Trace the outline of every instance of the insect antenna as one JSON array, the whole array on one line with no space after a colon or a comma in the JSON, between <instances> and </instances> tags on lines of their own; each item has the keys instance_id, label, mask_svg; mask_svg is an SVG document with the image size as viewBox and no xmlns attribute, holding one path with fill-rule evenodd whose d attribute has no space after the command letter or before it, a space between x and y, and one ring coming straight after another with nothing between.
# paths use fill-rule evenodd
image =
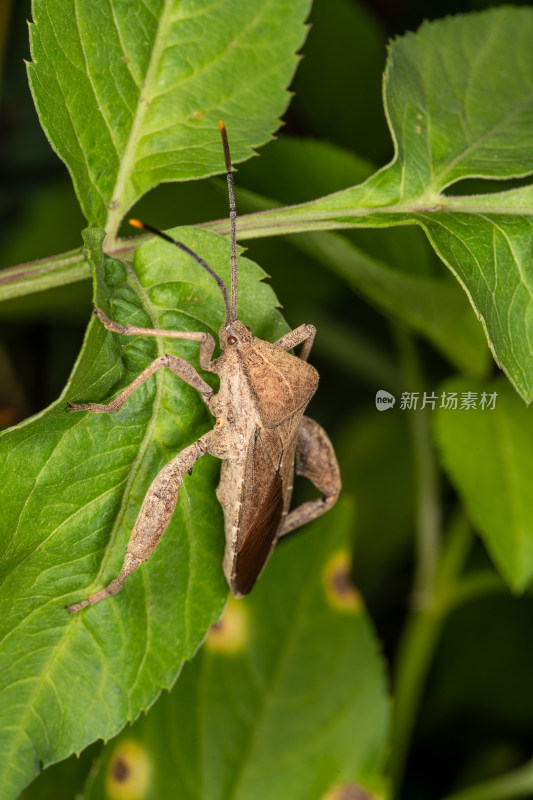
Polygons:
<instances>
[{"instance_id":1,"label":"insect antenna","mask_svg":"<svg viewBox=\"0 0 533 800\"><path fill-rule=\"evenodd\" d=\"M221 119L219 122L223 146L229 196L231 236L231 313L230 317L226 322L234 321L237 317L237 265L236 242L236 212L234 186L234 182L228 140L225 126Z\"/></svg>"},{"instance_id":2,"label":"insect antenna","mask_svg":"<svg viewBox=\"0 0 533 800\"><path fill-rule=\"evenodd\" d=\"M211 275L216 281L223 297L225 307L226 323L231 316L230 303L227 286L222 278L196 253L186 245L174 239L167 234L156 228L137 219L129 219L129 224L133 227L148 231L162 239L174 245L191 257Z\"/></svg>"}]
</instances>

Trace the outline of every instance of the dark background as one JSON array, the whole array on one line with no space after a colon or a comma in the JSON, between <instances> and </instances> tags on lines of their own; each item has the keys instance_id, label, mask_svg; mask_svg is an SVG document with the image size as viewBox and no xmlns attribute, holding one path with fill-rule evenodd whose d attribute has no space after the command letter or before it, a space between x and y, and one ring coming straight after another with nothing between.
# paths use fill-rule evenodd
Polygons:
<instances>
[{"instance_id":1,"label":"dark background","mask_svg":"<svg viewBox=\"0 0 533 800\"><path fill-rule=\"evenodd\" d=\"M379 430L369 414L376 385L370 362L394 371L397 355L388 321L331 274L281 240L250 242L249 255L267 270L290 323L314 322L319 330L313 360L321 375L321 388L311 412L329 430L338 447L345 487L356 495L359 511L355 573L391 663L408 604L412 577L412 488L408 432L381 419ZM502 596L475 601L455 612L446 625L424 698L410 756L403 797L407 800L436 800L448 792L516 767L531 757L533 740L533 694L529 689L533 666L533 601ZM388 0L358 4L345 0L315 0L304 58L292 86L296 93L280 134L322 139L351 150L380 167L393 156L382 106L381 85L387 39L418 27L421 21L500 4L479 2L395 2ZM26 20L31 17L30 2L0 0L0 74L2 81L0 116L0 268L79 247L84 222L66 169L52 151L40 127L28 87L23 59L30 59ZM82 342L91 307L91 287L88 281L0 304L0 427L6 427L49 405L62 390ZM140 203L138 214L162 228L217 218L226 215L225 183L217 179L160 187ZM61 798L61 770L75 774L81 788L91 760L87 757L51 768L24 796ZM433 383L450 374L450 367L424 343L419 344L426 374ZM238 167L237 186L257 190L265 176L259 158ZM370 252L401 245L401 233L384 230L362 234ZM279 173L277 198L288 203L304 199L294 196ZM443 480L446 501L453 504L453 493ZM473 558L486 561L485 551L480 544ZM344 187L333 174L329 191ZM262 151L267 162L273 143Z\"/></svg>"}]
</instances>

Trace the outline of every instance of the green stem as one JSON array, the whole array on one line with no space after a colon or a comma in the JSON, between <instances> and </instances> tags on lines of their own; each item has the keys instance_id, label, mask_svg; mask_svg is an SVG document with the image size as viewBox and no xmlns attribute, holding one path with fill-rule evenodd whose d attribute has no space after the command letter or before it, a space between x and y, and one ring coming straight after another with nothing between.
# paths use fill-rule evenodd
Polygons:
<instances>
[{"instance_id":1,"label":"green stem","mask_svg":"<svg viewBox=\"0 0 533 800\"><path fill-rule=\"evenodd\" d=\"M436 581L440 544L440 509L437 470L431 442L429 410L421 407L423 381L418 357L414 343L403 327L396 326L395 331L407 391L419 393L420 399L417 409L409 412L415 468L416 520L416 560L413 609L406 623L398 649L394 679L395 699L393 726L393 747L391 755L390 768L395 796L399 796L410 742L427 676L440 635L443 622L442 609L436 598Z\"/></svg>"},{"instance_id":2,"label":"green stem","mask_svg":"<svg viewBox=\"0 0 533 800\"><path fill-rule=\"evenodd\" d=\"M49 289L90 278L90 270L83 257L81 248L50 258L21 264L0 271L0 300L6 300Z\"/></svg>"},{"instance_id":3,"label":"green stem","mask_svg":"<svg viewBox=\"0 0 533 800\"><path fill-rule=\"evenodd\" d=\"M400 796L406 761L418 711L426 680L440 636L443 620L435 609L426 609L412 613L406 623L396 657L396 665L394 679L394 711L392 733L392 748L389 768L393 787L393 797Z\"/></svg>"},{"instance_id":4,"label":"green stem","mask_svg":"<svg viewBox=\"0 0 533 800\"><path fill-rule=\"evenodd\" d=\"M516 798L530 798L533 794L533 760L522 767L498 778L492 779L449 796L444 800L512 800Z\"/></svg>"},{"instance_id":5,"label":"green stem","mask_svg":"<svg viewBox=\"0 0 533 800\"><path fill-rule=\"evenodd\" d=\"M493 595L497 593L508 593L508 588L501 578L498 574L489 569L484 569L466 576L449 592L446 605L448 614L454 609L469 602L474 599L477 599L485 595Z\"/></svg>"},{"instance_id":6,"label":"green stem","mask_svg":"<svg viewBox=\"0 0 533 800\"><path fill-rule=\"evenodd\" d=\"M445 539L445 545L440 556L436 577L436 593L441 597L451 597L450 592L457 593L457 580L469 555L474 542L474 535L462 509L458 509L448 523ZM451 599L446 605L450 605Z\"/></svg>"},{"instance_id":7,"label":"green stem","mask_svg":"<svg viewBox=\"0 0 533 800\"><path fill-rule=\"evenodd\" d=\"M89 279L91 275L90 269L85 259L82 247L59 255L26 263L0 270L0 302L38 292L63 286L67 284ZM104 242L104 250L108 256L130 260L135 250L140 243L150 237L146 236L136 236L129 239L119 240L114 247L110 248Z\"/></svg>"},{"instance_id":8,"label":"green stem","mask_svg":"<svg viewBox=\"0 0 533 800\"><path fill-rule=\"evenodd\" d=\"M419 359L413 339L398 325L396 333L406 391L418 393L419 401L418 408L409 412L415 466L416 514L416 563L414 585L413 608L407 620L397 653L394 681L395 700L390 768L394 795L399 798L408 753L427 679L446 619L457 606L481 595L503 589L503 581L492 572L484 571L459 579L469 554L473 540L472 532L462 512L452 519L441 546L440 522L441 518L438 472L431 436L431 406L422 409L425 388Z\"/></svg>"},{"instance_id":9,"label":"green stem","mask_svg":"<svg viewBox=\"0 0 533 800\"><path fill-rule=\"evenodd\" d=\"M418 407L409 412L415 469L416 515L416 561L412 610L407 620L397 653L394 681L395 700L390 768L395 797L400 795L407 756L427 679L446 619L458 605L475 597L504 588L501 580L493 572L483 571L459 579L472 546L473 535L462 511L452 519L441 545L441 516L438 469L432 442L431 423L432 405L422 408L425 388L419 359L413 339L401 326L395 328L406 391L418 393Z\"/></svg>"},{"instance_id":10,"label":"green stem","mask_svg":"<svg viewBox=\"0 0 533 800\"><path fill-rule=\"evenodd\" d=\"M424 392L424 382L415 343L403 326L395 326L396 336L399 349L406 389L410 393L417 393L419 398L417 408L408 412L411 432L415 469L416 521L416 570L414 584L414 601L419 608L432 603L435 587L435 577L440 545L440 524L441 512L440 507L438 471L432 443L430 415L431 407L423 408Z\"/></svg>"},{"instance_id":11,"label":"green stem","mask_svg":"<svg viewBox=\"0 0 533 800\"><path fill-rule=\"evenodd\" d=\"M433 573L434 580L432 594L425 597L425 602L414 607L406 623L397 652L394 679L395 700L392 737L393 744L390 767L395 796L399 796L410 743L428 675L444 624L450 611L458 605L461 596L455 590L457 578L462 570L469 553L473 538L468 522L461 513L452 520L447 530L438 563Z\"/></svg>"},{"instance_id":12,"label":"green stem","mask_svg":"<svg viewBox=\"0 0 533 800\"><path fill-rule=\"evenodd\" d=\"M490 206L485 196L475 197L447 197L432 191L410 203L391 202L388 206L368 207L364 205L365 194L367 183L326 197L293 206L279 207L275 202L245 190L240 189L240 197L249 198L258 211L240 216L237 221L237 239L244 240L272 236L347 229L351 230L355 226L380 227L419 222L430 213L454 210L466 213L507 213L524 214L524 205L510 206L503 204ZM80 258L73 257L73 253L65 253L42 261L25 264L0 272L0 300L84 279L88 276L88 271L80 266ZM199 225L220 234L230 236L230 220L226 218ZM116 255L132 249L127 240L116 240L111 237L109 255ZM109 230L113 235L118 227L120 213L115 209L109 223ZM47 275L45 286L40 279L44 271ZM15 277L17 269L23 273L19 280ZM6 291L5 281L10 282L10 293ZM58 276L52 275L57 270Z\"/></svg>"},{"instance_id":13,"label":"green stem","mask_svg":"<svg viewBox=\"0 0 533 800\"><path fill-rule=\"evenodd\" d=\"M239 240L259 238L272 235L284 235L307 231L332 230L342 228L352 229L352 224L316 210L307 211L307 205L279 208L276 203L252 192L240 190L240 197L260 210L250 214L241 215L237 220L237 236ZM23 264L0 271L0 301L89 278L89 270L83 259L82 249L38 261ZM108 239L104 247L105 252L113 257L127 257L147 236L137 236L131 239ZM229 218L201 224L197 226L228 236L231 232ZM375 271L377 262L359 251L356 258L361 269ZM346 271L353 281L353 267ZM306 245L311 248L316 247L316 242L311 241ZM365 215L369 214L367 209L362 209ZM327 242L323 245L327 250Z\"/></svg>"}]
</instances>

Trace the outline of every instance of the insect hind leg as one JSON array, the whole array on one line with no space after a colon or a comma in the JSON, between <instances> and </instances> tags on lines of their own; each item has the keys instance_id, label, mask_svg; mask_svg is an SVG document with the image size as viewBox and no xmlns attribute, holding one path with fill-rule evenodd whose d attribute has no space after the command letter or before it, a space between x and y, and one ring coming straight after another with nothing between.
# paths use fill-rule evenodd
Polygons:
<instances>
[{"instance_id":1,"label":"insect hind leg","mask_svg":"<svg viewBox=\"0 0 533 800\"><path fill-rule=\"evenodd\" d=\"M192 469L193 464L207 451L203 438L186 448L160 471L152 483L142 505L135 525L130 537L124 562L120 574L104 588L81 601L66 607L70 613L74 613L85 607L95 604L106 598L119 592L128 576L132 574L151 554L159 542L169 523L175 508L183 476Z\"/></svg>"},{"instance_id":2,"label":"insect hind leg","mask_svg":"<svg viewBox=\"0 0 533 800\"><path fill-rule=\"evenodd\" d=\"M331 441L321 426L309 417L303 417L298 434L295 458L295 465L296 473L309 479L318 490L323 494L322 498L306 502L289 512L282 522L279 535L282 536L296 529L327 512L336 503L341 487L341 480L337 459Z\"/></svg>"}]
</instances>

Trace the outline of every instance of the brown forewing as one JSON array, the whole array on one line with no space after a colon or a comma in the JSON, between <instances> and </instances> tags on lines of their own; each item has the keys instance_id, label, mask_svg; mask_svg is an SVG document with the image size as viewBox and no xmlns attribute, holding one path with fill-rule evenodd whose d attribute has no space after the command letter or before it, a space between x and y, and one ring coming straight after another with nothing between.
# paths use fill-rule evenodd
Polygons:
<instances>
[{"instance_id":1,"label":"brown forewing","mask_svg":"<svg viewBox=\"0 0 533 800\"><path fill-rule=\"evenodd\" d=\"M300 408L305 407L315 392L318 384L318 373L311 365L270 343L255 339L253 346L240 352L241 363L253 392L255 401L263 427L270 427L276 425Z\"/></svg>"},{"instance_id":2,"label":"brown forewing","mask_svg":"<svg viewBox=\"0 0 533 800\"><path fill-rule=\"evenodd\" d=\"M250 592L265 563L268 558L280 524L283 510L283 502L282 479L278 470L275 475L267 494L253 521L242 539L237 553L235 567L235 584L238 591L244 595Z\"/></svg>"}]
</instances>

